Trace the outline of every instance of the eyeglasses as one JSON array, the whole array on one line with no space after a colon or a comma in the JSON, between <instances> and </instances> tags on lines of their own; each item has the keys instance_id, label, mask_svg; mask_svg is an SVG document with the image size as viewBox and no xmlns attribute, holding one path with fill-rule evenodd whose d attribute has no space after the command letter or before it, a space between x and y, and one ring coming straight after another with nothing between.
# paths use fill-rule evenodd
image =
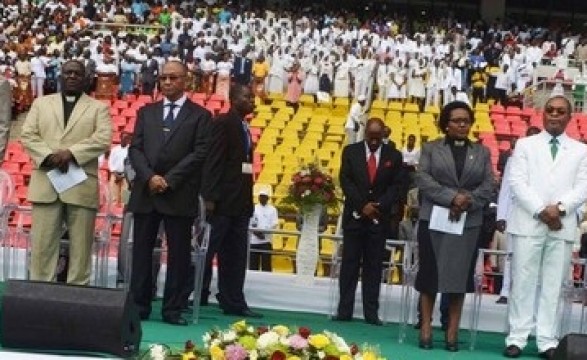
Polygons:
<instances>
[{"instance_id":1,"label":"eyeglasses","mask_svg":"<svg viewBox=\"0 0 587 360\"><path fill-rule=\"evenodd\" d=\"M159 78L160 81L166 81L168 80L173 82L178 80L184 78L184 76L176 75L160 75Z\"/></svg>"},{"instance_id":2,"label":"eyeglasses","mask_svg":"<svg viewBox=\"0 0 587 360\"><path fill-rule=\"evenodd\" d=\"M62 73L63 76L68 77L81 77L83 76L83 72L82 71L74 70L63 70Z\"/></svg>"},{"instance_id":3,"label":"eyeglasses","mask_svg":"<svg viewBox=\"0 0 587 360\"><path fill-rule=\"evenodd\" d=\"M471 125L473 121L471 119L467 118L452 118L448 121L458 125Z\"/></svg>"},{"instance_id":4,"label":"eyeglasses","mask_svg":"<svg viewBox=\"0 0 587 360\"><path fill-rule=\"evenodd\" d=\"M545 111L547 114L554 115L563 115L567 114L567 108L563 107L559 107L547 106L546 108L545 106Z\"/></svg>"}]
</instances>

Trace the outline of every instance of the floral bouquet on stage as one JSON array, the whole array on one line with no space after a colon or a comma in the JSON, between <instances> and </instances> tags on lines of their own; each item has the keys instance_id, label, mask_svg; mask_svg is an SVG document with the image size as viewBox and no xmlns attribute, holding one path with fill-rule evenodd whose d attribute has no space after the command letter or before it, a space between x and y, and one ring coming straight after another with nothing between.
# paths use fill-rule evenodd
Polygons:
<instances>
[{"instance_id":1,"label":"floral bouquet on stage","mask_svg":"<svg viewBox=\"0 0 587 360\"><path fill-rule=\"evenodd\" d=\"M361 348L354 344L348 345L344 339L333 332L325 331L314 333L308 328L302 327L293 329L283 325L254 328L243 320L233 324L230 328L225 330L215 329L208 332L203 336L204 346L203 351L197 351L190 340L186 345L186 349L183 353L174 355L170 353L161 358L149 357L153 360L179 359L184 360L200 359L215 360L367 360L385 360L379 353L376 347L366 345ZM155 345L151 347L151 354L163 356L165 348L161 345Z\"/></svg>"},{"instance_id":2,"label":"floral bouquet on stage","mask_svg":"<svg viewBox=\"0 0 587 360\"><path fill-rule=\"evenodd\" d=\"M297 206L299 210L303 212L317 205L335 207L339 204L336 195L336 189L332 177L324 172L315 164L311 163L303 166L300 170L293 175L288 195L284 198L283 202Z\"/></svg>"}]
</instances>

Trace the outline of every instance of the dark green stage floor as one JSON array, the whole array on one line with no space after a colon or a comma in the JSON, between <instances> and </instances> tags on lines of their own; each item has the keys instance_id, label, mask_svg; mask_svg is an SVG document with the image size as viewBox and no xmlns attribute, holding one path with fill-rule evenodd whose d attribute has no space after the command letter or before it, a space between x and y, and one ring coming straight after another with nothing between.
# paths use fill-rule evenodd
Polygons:
<instances>
[{"instance_id":1,"label":"dark green stage floor","mask_svg":"<svg viewBox=\"0 0 587 360\"><path fill-rule=\"evenodd\" d=\"M418 331L411 328L408 329L406 341L402 345L398 343L399 326L395 324L388 324L381 327L366 324L360 320L349 322L333 322L323 315L295 312L255 309L266 315L261 319L248 320L250 324L255 326L281 324L291 326L306 326L315 331L328 330L333 331L344 337L347 342L360 344L367 343L379 346L381 352L388 360L461 359L490 360L503 359L501 354L504 344L504 335L500 334L483 332L479 333L476 349L472 351L468 350L469 331L461 331L461 351L457 353L449 353L443 349L443 333L437 328L434 334L435 338L434 349L430 351L420 350L417 345ZM223 315L216 305L210 305L201 309L200 323L184 327L173 326L163 323L159 314L160 302L156 300L152 317L150 321L142 322L143 334L141 349L147 349L150 344L157 343L163 343L175 348L182 348L185 340L193 340L198 346L202 345L202 335L208 330L215 327L225 328L241 318ZM525 350L525 355L520 358L536 358L537 350L533 344ZM0 282L0 295L3 291L5 285ZM4 358L0 352L0 359ZM311 301L310 298L303 301Z\"/></svg>"}]
</instances>

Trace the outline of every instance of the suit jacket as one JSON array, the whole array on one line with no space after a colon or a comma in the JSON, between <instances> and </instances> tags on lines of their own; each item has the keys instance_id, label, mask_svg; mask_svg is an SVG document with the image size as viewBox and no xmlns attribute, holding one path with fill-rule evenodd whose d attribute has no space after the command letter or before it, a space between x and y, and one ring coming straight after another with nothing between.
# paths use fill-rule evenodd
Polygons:
<instances>
[{"instance_id":1,"label":"suit jacket","mask_svg":"<svg viewBox=\"0 0 587 360\"><path fill-rule=\"evenodd\" d=\"M243 173L243 163L252 163L253 155L253 149L246 150L245 136L241 117L231 111L229 113L220 115L213 121L210 151L205 167L205 176L202 187L202 195L204 199L215 203L215 214L227 216L252 216L254 210L252 189L253 185L253 174Z\"/></svg>"},{"instance_id":2,"label":"suit jacket","mask_svg":"<svg viewBox=\"0 0 587 360\"><path fill-rule=\"evenodd\" d=\"M572 241L576 239L577 220L576 211L587 200L587 146L563 134L559 138L560 143L556 159L552 159L549 142L552 137L545 131L537 135L521 139L517 143L508 168L510 172L509 182L513 196L513 203L510 216L507 222L508 233L525 236L547 236ZM554 204L562 202L566 209L567 215L561 218L563 227L560 231L549 231L547 226L533 216L547 205Z\"/></svg>"},{"instance_id":3,"label":"suit jacket","mask_svg":"<svg viewBox=\"0 0 587 360\"><path fill-rule=\"evenodd\" d=\"M347 146L343 149L340 173L340 182L345 198L343 217L343 230L360 229L365 219L355 219L353 212L361 214L363 207L369 202L376 202L380 204L379 210L383 219L390 219L392 206L400 200L400 194L403 182L403 177L408 176L402 165L402 156L400 152L383 143L374 183L370 183L367 167L367 156L365 142L361 141Z\"/></svg>"},{"instance_id":4,"label":"suit jacket","mask_svg":"<svg viewBox=\"0 0 587 360\"><path fill-rule=\"evenodd\" d=\"M136 213L149 213L153 211L172 216L196 216L198 207L198 196L200 189L202 174L202 169L209 147L210 113L202 107L186 99L175 120L166 138L163 130L164 108L163 101L146 105L139 109L133 138L129 150L129 159L136 173L128 206L129 210ZM169 186L168 190L161 194L152 194L149 189L148 183L153 175L160 175L164 177Z\"/></svg>"},{"instance_id":5,"label":"suit jacket","mask_svg":"<svg viewBox=\"0 0 587 360\"><path fill-rule=\"evenodd\" d=\"M240 84L247 85L251 82L252 66L252 60L248 58L244 57L236 57L234 61L234 65L232 71L232 76L235 81ZM244 67L241 72L241 70L243 61L244 61Z\"/></svg>"},{"instance_id":6,"label":"suit jacket","mask_svg":"<svg viewBox=\"0 0 587 360\"><path fill-rule=\"evenodd\" d=\"M421 156L416 178L421 204L419 215L420 220L429 221L433 205L438 205L444 207L450 207L452 201L459 189L468 191L472 197L472 202L468 211L464 226L469 227L481 226L483 221L483 209L492 197L495 184L494 176L491 165L489 150L483 145L476 143L472 143L468 146L464 165L460 179L457 176L456 167L450 146L446 143L444 137L425 144L422 148Z\"/></svg>"},{"instance_id":7,"label":"suit jacket","mask_svg":"<svg viewBox=\"0 0 587 360\"><path fill-rule=\"evenodd\" d=\"M111 143L112 129L108 106L82 93L78 100L65 127L62 93L58 93L38 98L34 101L23 125L21 133L21 140L25 148L31 157L34 165L28 190L28 198L30 202L50 203L55 201L59 198L64 203L93 208L97 208L99 204L98 179L98 157L107 151ZM69 189L60 194L55 191L47 176L48 169L40 167L44 160L54 151L60 149L70 149L77 163L87 174L88 178L80 184Z\"/></svg>"},{"instance_id":8,"label":"suit jacket","mask_svg":"<svg viewBox=\"0 0 587 360\"><path fill-rule=\"evenodd\" d=\"M10 83L2 76L0 76L0 164L3 162L5 154L6 146L9 139L9 134L11 125L12 113L12 89Z\"/></svg>"}]
</instances>

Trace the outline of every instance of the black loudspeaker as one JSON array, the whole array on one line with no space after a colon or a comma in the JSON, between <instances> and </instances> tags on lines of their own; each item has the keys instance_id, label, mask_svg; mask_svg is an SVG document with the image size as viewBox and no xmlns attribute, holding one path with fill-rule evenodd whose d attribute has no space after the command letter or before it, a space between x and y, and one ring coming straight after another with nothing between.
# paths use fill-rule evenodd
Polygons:
<instances>
[{"instance_id":1,"label":"black loudspeaker","mask_svg":"<svg viewBox=\"0 0 587 360\"><path fill-rule=\"evenodd\" d=\"M560 341L558 346L555 351L553 359L556 360L583 360L587 359L587 334L568 334Z\"/></svg>"},{"instance_id":2,"label":"black loudspeaker","mask_svg":"<svg viewBox=\"0 0 587 360\"><path fill-rule=\"evenodd\" d=\"M2 302L2 345L6 347L42 350L60 350L109 353L122 357L130 357L138 352L142 335L142 330L137 309L128 292L124 290L60 284L56 283L8 280Z\"/></svg>"}]
</instances>

